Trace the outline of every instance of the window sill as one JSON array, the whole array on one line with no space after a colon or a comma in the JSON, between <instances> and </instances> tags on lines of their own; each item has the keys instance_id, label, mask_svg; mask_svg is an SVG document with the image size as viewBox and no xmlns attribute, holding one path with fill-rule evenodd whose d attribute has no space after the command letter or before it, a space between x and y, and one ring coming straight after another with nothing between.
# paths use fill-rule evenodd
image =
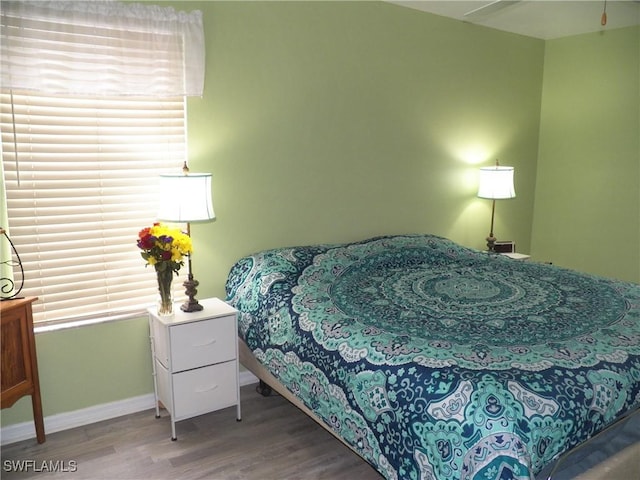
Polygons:
<instances>
[{"instance_id":1,"label":"window sill","mask_svg":"<svg viewBox=\"0 0 640 480\"><path fill-rule=\"evenodd\" d=\"M67 329L78 328L111 322L141 318L146 317L148 312L144 309L113 315L106 315L87 318L63 320L59 320L48 322L43 322L34 324L34 334L53 332Z\"/></svg>"}]
</instances>

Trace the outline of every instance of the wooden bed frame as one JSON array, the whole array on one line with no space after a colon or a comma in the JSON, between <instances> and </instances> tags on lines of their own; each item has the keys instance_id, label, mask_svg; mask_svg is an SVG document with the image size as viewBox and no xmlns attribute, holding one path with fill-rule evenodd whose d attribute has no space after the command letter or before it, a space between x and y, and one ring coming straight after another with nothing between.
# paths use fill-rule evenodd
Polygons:
<instances>
[{"instance_id":1,"label":"wooden bed frame","mask_svg":"<svg viewBox=\"0 0 640 480\"><path fill-rule=\"evenodd\" d=\"M260 392L267 397L270 393L269 388L274 390L316 422L357 455L360 456L358 452L335 433L299 399L292 394L261 364L257 360L242 338L238 337L240 363L269 387ZM601 480L605 478L616 479L629 478L629 472L633 473L640 468L638 458L640 454L640 442L626 448L618 454L602 462L591 469L575 477L576 480ZM563 453L557 462L563 461L572 451ZM615 428L616 425L629 417L625 417L609 428ZM548 479L553 480L553 476Z\"/></svg>"}]
</instances>

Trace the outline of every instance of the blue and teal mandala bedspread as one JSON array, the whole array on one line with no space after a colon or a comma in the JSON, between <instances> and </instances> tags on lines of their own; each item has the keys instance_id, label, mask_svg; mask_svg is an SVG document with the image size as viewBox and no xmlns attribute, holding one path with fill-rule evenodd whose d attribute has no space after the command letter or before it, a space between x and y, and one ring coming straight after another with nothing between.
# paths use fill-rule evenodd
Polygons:
<instances>
[{"instance_id":1,"label":"blue and teal mandala bedspread","mask_svg":"<svg viewBox=\"0 0 640 480\"><path fill-rule=\"evenodd\" d=\"M551 461L640 405L640 286L590 276L552 266L514 260L471 250L436 236L408 235L376 238L346 245L326 245L270 250L240 259L233 267L227 281L228 301L240 311L239 334L260 361L275 377L387 479L530 479Z\"/></svg>"}]
</instances>

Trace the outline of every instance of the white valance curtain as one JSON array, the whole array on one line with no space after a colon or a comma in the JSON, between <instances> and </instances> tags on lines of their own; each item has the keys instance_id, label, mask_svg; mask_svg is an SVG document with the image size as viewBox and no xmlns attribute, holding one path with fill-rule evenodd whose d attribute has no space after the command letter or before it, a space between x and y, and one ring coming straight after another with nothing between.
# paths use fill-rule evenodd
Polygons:
<instances>
[{"instance_id":1,"label":"white valance curtain","mask_svg":"<svg viewBox=\"0 0 640 480\"><path fill-rule=\"evenodd\" d=\"M9 1L1 0L0 43L2 69L1 76L1 88L51 94L77 95L174 96L201 96L203 92L205 55L202 14L199 10L188 13L154 5L128 4L108 0L88 1Z\"/></svg>"}]
</instances>

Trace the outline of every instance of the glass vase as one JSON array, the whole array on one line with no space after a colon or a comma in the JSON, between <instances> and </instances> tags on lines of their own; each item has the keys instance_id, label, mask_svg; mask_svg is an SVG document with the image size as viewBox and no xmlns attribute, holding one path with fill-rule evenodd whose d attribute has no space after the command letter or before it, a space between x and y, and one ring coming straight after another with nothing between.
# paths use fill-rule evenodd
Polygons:
<instances>
[{"instance_id":1,"label":"glass vase","mask_svg":"<svg viewBox=\"0 0 640 480\"><path fill-rule=\"evenodd\" d=\"M173 306L172 289L173 271L170 269L166 269L156 272L157 276L159 295L157 310L158 316L169 317L174 315Z\"/></svg>"}]
</instances>

